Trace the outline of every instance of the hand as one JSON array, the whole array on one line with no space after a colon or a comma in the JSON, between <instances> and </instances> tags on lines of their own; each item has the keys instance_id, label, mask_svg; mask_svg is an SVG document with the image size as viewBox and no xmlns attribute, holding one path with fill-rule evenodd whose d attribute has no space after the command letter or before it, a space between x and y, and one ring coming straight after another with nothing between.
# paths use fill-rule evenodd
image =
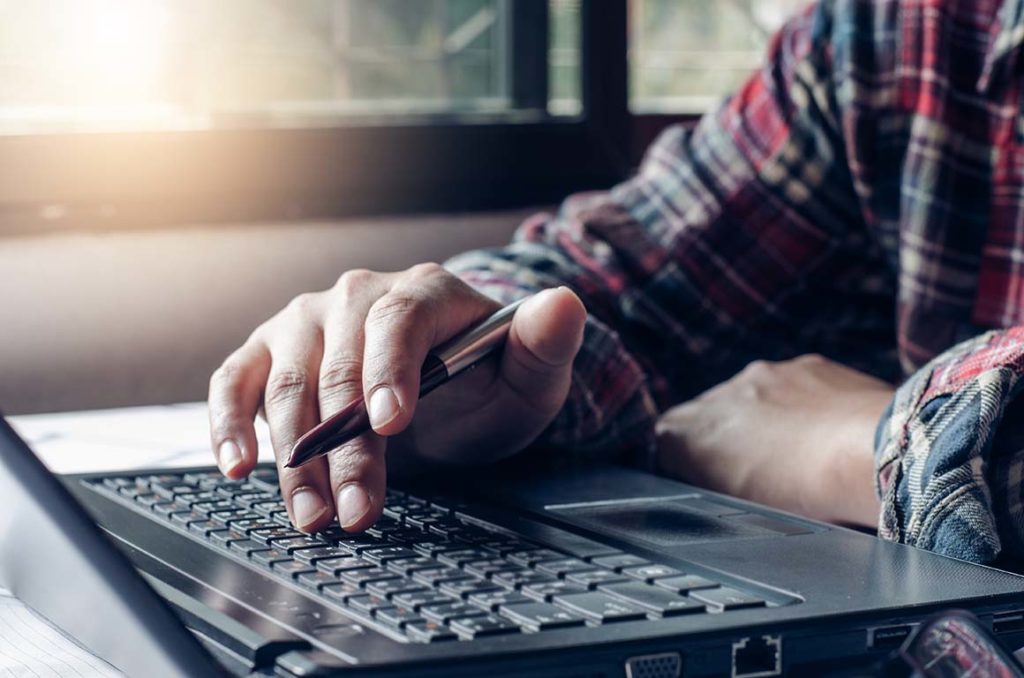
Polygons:
<instances>
[{"instance_id":1,"label":"hand","mask_svg":"<svg viewBox=\"0 0 1024 678\"><path fill-rule=\"evenodd\" d=\"M496 311L501 305L480 294L436 264L423 264L399 273L348 272L328 291L300 296L254 332L212 375L209 396L211 442L221 470L231 478L244 478L253 468L257 455L253 419L262 408L270 428L284 498L294 525L304 531L324 529L336 515L343 529L361 532L380 516L385 492L385 439L392 436L403 450L433 460L483 463L512 454L535 439L558 413L570 388L572 362L580 346L586 313L579 299L566 288L546 290L517 309L502 356L484 362L418 403L419 373L426 354L433 347ZM295 470L282 467L296 439L361 394L368 405L373 431Z\"/></svg>"},{"instance_id":2,"label":"hand","mask_svg":"<svg viewBox=\"0 0 1024 678\"><path fill-rule=\"evenodd\" d=\"M874 491L873 468L873 441L876 425L894 390L889 384L816 355L809 355L783 362L754 362L733 378L713 388L693 400L666 411L657 424L659 470L696 485L826 521L869 526L876 525L879 507Z\"/></svg>"}]
</instances>

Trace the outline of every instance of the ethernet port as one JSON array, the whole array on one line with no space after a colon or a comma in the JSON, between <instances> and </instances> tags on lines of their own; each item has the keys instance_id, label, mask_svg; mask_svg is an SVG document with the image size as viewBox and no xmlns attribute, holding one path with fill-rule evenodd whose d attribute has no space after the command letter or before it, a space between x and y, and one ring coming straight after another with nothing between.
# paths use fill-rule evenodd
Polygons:
<instances>
[{"instance_id":1,"label":"ethernet port","mask_svg":"<svg viewBox=\"0 0 1024 678\"><path fill-rule=\"evenodd\" d=\"M753 678L779 676L782 672L782 659L781 638L777 636L765 636L746 638L732 644L732 678Z\"/></svg>"}]
</instances>

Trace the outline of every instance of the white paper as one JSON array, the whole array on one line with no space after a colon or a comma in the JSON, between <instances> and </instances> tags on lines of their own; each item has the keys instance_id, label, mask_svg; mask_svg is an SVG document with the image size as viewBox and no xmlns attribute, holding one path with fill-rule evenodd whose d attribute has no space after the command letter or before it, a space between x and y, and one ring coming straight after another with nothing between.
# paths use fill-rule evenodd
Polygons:
<instances>
[{"instance_id":1,"label":"white paper","mask_svg":"<svg viewBox=\"0 0 1024 678\"><path fill-rule=\"evenodd\" d=\"M0 676L15 678L117 678L123 675L116 669L77 645L4 590L0 588Z\"/></svg>"},{"instance_id":2,"label":"white paper","mask_svg":"<svg viewBox=\"0 0 1024 678\"><path fill-rule=\"evenodd\" d=\"M49 468L56 473L75 473L124 470L148 467L178 467L212 465L214 460L210 447L207 408L204 402L173 405L10 417L9 421ZM273 455L268 429L263 421L258 419L256 425L260 461L273 461Z\"/></svg>"}]
</instances>

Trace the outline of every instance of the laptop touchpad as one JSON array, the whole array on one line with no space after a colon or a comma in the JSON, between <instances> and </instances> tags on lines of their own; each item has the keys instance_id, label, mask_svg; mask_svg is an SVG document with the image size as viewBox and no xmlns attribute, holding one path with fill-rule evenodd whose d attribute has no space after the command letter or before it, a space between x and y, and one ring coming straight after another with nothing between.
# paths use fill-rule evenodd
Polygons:
<instances>
[{"instance_id":1,"label":"laptop touchpad","mask_svg":"<svg viewBox=\"0 0 1024 678\"><path fill-rule=\"evenodd\" d=\"M777 519L755 513L721 516L691 506L686 499L669 500L659 498L647 500L632 499L620 501L552 507L547 508L568 522L593 531L606 533L632 540L641 540L660 546L671 546L697 542L770 537L807 533L813 531L800 523Z\"/></svg>"}]
</instances>

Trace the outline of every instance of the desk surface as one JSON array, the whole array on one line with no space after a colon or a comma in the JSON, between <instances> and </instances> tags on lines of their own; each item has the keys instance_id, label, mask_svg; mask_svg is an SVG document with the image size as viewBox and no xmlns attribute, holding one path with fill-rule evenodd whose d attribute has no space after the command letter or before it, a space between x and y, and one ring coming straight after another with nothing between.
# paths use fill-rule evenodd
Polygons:
<instances>
[{"instance_id":1,"label":"desk surface","mask_svg":"<svg viewBox=\"0 0 1024 678\"><path fill-rule=\"evenodd\" d=\"M188 403L177 405L10 417L9 421L49 468L57 474L153 467L171 468L211 464L206 403ZM19 678L113 678L123 674L77 645L0 587L0 676ZM257 428L261 460L273 460L267 428L259 421Z\"/></svg>"}]
</instances>

